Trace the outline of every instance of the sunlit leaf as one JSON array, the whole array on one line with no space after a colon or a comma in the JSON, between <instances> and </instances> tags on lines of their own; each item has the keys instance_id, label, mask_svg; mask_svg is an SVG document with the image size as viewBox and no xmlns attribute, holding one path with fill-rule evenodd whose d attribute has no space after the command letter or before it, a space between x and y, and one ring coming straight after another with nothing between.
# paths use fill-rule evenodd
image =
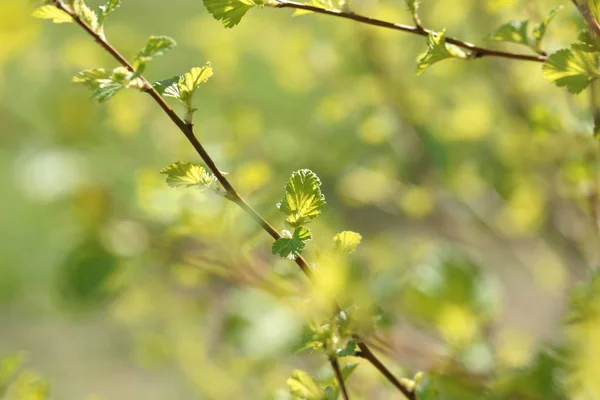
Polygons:
<instances>
[{"instance_id":1,"label":"sunlit leaf","mask_svg":"<svg viewBox=\"0 0 600 400\"><path fill-rule=\"evenodd\" d=\"M290 179L286 185L285 195L282 201L277 204L278 209L288 216L286 221L290 226L295 227L303 226L320 215L322 210L326 204L324 195L320 192L321 181L315 173L307 169L303 169L293 173Z\"/></svg>"},{"instance_id":2,"label":"sunlit leaf","mask_svg":"<svg viewBox=\"0 0 600 400\"><path fill-rule=\"evenodd\" d=\"M283 258L290 259L294 259L299 256L306 246L306 241L310 240L312 237L310 230L305 227L299 227L294 230L292 237L284 237L276 240L272 246L272 253L275 255L279 255Z\"/></svg>"},{"instance_id":3,"label":"sunlit leaf","mask_svg":"<svg viewBox=\"0 0 600 400\"><path fill-rule=\"evenodd\" d=\"M72 18L69 14L53 5L45 5L36 9L32 14L33 17L43 19L50 19L54 23L68 23L73 22Z\"/></svg>"},{"instance_id":4,"label":"sunlit leaf","mask_svg":"<svg viewBox=\"0 0 600 400\"><path fill-rule=\"evenodd\" d=\"M334 238L336 249L344 253L350 254L354 252L356 248L360 243L362 239L361 235L355 232L351 231L344 231L335 235Z\"/></svg>"},{"instance_id":5,"label":"sunlit leaf","mask_svg":"<svg viewBox=\"0 0 600 400\"><path fill-rule=\"evenodd\" d=\"M564 8L561 4L560 6L556 7L551 10L546 18L540 23L534 26L532 34L535 41L535 45L538 50L540 50L542 40L545 35L548 26L558 12Z\"/></svg>"},{"instance_id":6,"label":"sunlit leaf","mask_svg":"<svg viewBox=\"0 0 600 400\"><path fill-rule=\"evenodd\" d=\"M591 81L600 77L600 72L597 67L595 54L580 50L573 47L569 49L563 49L553 53L543 65L543 72L546 79L560 87L566 87L569 92L574 93L578 93L585 89Z\"/></svg>"},{"instance_id":7,"label":"sunlit leaf","mask_svg":"<svg viewBox=\"0 0 600 400\"><path fill-rule=\"evenodd\" d=\"M190 162L183 162L179 161L161 170L160 173L167 175L166 183L171 187L178 187L182 186L189 187L209 187L214 181L214 175L208 171L202 166L193 164Z\"/></svg>"},{"instance_id":8,"label":"sunlit leaf","mask_svg":"<svg viewBox=\"0 0 600 400\"><path fill-rule=\"evenodd\" d=\"M209 78L213 76L213 71L209 63L202 67L196 67L192 68L190 72L185 73L180 79L178 85L179 92L181 100L185 102L189 102L196 90L202 83L206 82Z\"/></svg>"},{"instance_id":9,"label":"sunlit leaf","mask_svg":"<svg viewBox=\"0 0 600 400\"><path fill-rule=\"evenodd\" d=\"M511 21L501 26L496 30L490 34L488 38L492 40L501 41L511 42L525 45L529 46L528 31L529 21Z\"/></svg>"},{"instance_id":10,"label":"sunlit leaf","mask_svg":"<svg viewBox=\"0 0 600 400\"><path fill-rule=\"evenodd\" d=\"M237 25L248 10L263 3L261 2L250 0L203 0L205 6L211 15L216 19L221 21L226 28L230 28Z\"/></svg>"},{"instance_id":11,"label":"sunlit leaf","mask_svg":"<svg viewBox=\"0 0 600 400\"><path fill-rule=\"evenodd\" d=\"M159 92L159 94L163 95L167 97L172 97L179 98L179 90L177 84L180 79L179 75L174 77L155 82L151 85Z\"/></svg>"},{"instance_id":12,"label":"sunlit leaf","mask_svg":"<svg viewBox=\"0 0 600 400\"><path fill-rule=\"evenodd\" d=\"M445 31L440 32L431 32L428 36L427 45L428 43L428 49L417 58L417 75L421 74L425 69L438 62L450 58L459 58L464 59L468 58L468 54L456 46L451 44L446 44Z\"/></svg>"},{"instance_id":13,"label":"sunlit leaf","mask_svg":"<svg viewBox=\"0 0 600 400\"><path fill-rule=\"evenodd\" d=\"M162 55L167 51L174 47L176 44L175 40L167 36L151 36L144 47L137 55L134 62L134 67L136 71L140 71L144 69L146 63L154 57Z\"/></svg>"},{"instance_id":14,"label":"sunlit leaf","mask_svg":"<svg viewBox=\"0 0 600 400\"><path fill-rule=\"evenodd\" d=\"M291 394L297 399L316 400L321 400L325 394L323 390L314 380L312 377L302 370L294 370L287 382Z\"/></svg>"}]
</instances>

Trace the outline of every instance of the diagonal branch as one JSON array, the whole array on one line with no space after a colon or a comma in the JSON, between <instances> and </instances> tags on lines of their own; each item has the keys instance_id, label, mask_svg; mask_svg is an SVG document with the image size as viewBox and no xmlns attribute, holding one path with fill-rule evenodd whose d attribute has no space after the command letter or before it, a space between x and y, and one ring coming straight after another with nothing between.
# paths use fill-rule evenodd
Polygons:
<instances>
[{"instance_id":1,"label":"diagonal branch","mask_svg":"<svg viewBox=\"0 0 600 400\"><path fill-rule=\"evenodd\" d=\"M435 31L421 27L402 24L385 21L349 12L332 9L328 9L307 4L300 3L289 0L274 0L276 8L289 8L313 12L351 20L369 25L381 27L413 34L422 36L426 36ZM480 47L475 45L458 39L447 37L446 42L463 48L472 52L472 58L491 57L498 57L525 61L540 62L545 62L548 56L540 55L530 55L501 51Z\"/></svg>"},{"instance_id":2,"label":"diagonal branch","mask_svg":"<svg viewBox=\"0 0 600 400\"><path fill-rule=\"evenodd\" d=\"M341 371L338 360L335 356L330 356L329 361L335 374L336 378L337 381L344 400L350 400L345 383L342 372Z\"/></svg>"},{"instance_id":3,"label":"diagonal branch","mask_svg":"<svg viewBox=\"0 0 600 400\"><path fill-rule=\"evenodd\" d=\"M186 137L207 166L215 176L227 193L226 197L240 207L252 218L275 240L281 238L281 234L242 198L222 172L194 134L192 124L188 124L179 117L160 94L144 76L140 75L144 91L149 94ZM75 22L82 28L117 61L131 72L135 72L133 65L123 56L102 36L97 33L82 19L63 4L61 0L52 0L55 6L71 16ZM416 400L414 392L400 382L373 354L364 342L360 341L358 345L362 353L370 355L370 357L364 357L410 400ZM311 269L304 257L299 256L294 261L311 281L313 277ZM337 310L341 310L338 305Z\"/></svg>"}]
</instances>

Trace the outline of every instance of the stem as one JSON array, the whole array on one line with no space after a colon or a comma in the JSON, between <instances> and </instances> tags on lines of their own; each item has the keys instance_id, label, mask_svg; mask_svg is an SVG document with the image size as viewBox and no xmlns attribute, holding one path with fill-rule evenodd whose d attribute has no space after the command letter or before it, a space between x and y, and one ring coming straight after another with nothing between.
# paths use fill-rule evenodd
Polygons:
<instances>
[{"instance_id":1,"label":"stem","mask_svg":"<svg viewBox=\"0 0 600 400\"><path fill-rule=\"evenodd\" d=\"M329 356L329 361L333 369L344 400L348 400L350 399L346 388L344 379L339 366L338 360L335 356L331 356L330 358Z\"/></svg>"},{"instance_id":2,"label":"stem","mask_svg":"<svg viewBox=\"0 0 600 400\"><path fill-rule=\"evenodd\" d=\"M236 204L258 223L274 240L281 239L281 234L240 196L218 167L194 134L192 125L183 121L169 105L166 101L144 76L140 75L139 79L143 82L144 89L156 102L185 136L214 175L227 193L227 198ZM53 0L53 4L59 9L69 14L78 25L82 28L123 66L135 73L134 66L124 57L102 36L96 32L84 21L63 4L61 0ZM373 356L369 361L411 400L416 398L406 395L412 392L400 383L386 367ZM312 271L306 260L301 255L295 259L295 263L299 266L302 272L312 281L313 277ZM372 354L370 350L364 342L360 341L358 344L362 351Z\"/></svg>"},{"instance_id":3,"label":"stem","mask_svg":"<svg viewBox=\"0 0 600 400\"><path fill-rule=\"evenodd\" d=\"M365 343L361 341L357 344L360 350L359 356L367 360L395 386L399 391L403 393L405 397L409 400L418 400L415 392L408 388L393 375L374 354L370 349Z\"/></svg>"},{"instance_id":4,"label":"stem","mask_svg":"<svg viewBox=\"0 0 600 400\"><path fill-rule=\"evenodd\" d=\"M339 10L323 8L307 4L304 4L289 0L274 0L274 7L279 8L289 8L303 10L351 20L366 24L405 32L422 36L427 36L434 31L418 26L413 26L385 21L349 12ZM528 55L501 51L480 47L458 39L447 37L445 42L450 43L473 52L473 58L480 58L486 56L498 57L518 60L538 62L545 62L548 56L540 55Z\"/></svg>"}]
</instances>

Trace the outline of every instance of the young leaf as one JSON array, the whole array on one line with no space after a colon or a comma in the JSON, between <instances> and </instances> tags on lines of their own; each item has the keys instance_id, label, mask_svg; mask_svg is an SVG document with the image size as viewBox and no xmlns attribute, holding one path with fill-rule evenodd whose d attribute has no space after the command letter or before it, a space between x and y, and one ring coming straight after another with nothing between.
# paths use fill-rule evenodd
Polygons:
<instances>
[{"instance_id":1,"label":"young leaf","mask_svg":"<svg viewBox=\"0 0 600 400\"><path fill-rule=\"evenodd\" d=\"M209 78L213 76L213 71L209 63L205 66L201 67L195 67L189 72L184 74L180 79L178 85L180 95L180 99L184 102L190 102L192 97L196 90L202 83L206 82Z\"/></svg>"},{"instance_id":2,"label":"young leaf","mask_svg":"<svg viewBox=\"0 0 600 400\"><path fill-rule=\"evenodd\" d=\"M445 35L445 31L440 32L431 32L428 36L428 49L417 58L417 75L420 75L425 69L438 62L450 58L459 58L464 59L469 58L467 54L457 46L450 44L446 44Z\"/></svg>"},{"instance_id":3,"label":"young leaf","mask_svg":"<svg viewBox=\"0 0 600 400\"><path fill-rule=\"evenodd\" d=\"M356 352L356 348L357 340L353 339L347 342L345 347L342 349L338 349L337 354L339 357L354 356Z\"/></svg>"},{"instance_id":4,"label":"young leaf","mask_svg":"<svg viewBox=\"0 0 600 400\"><path fill-rule=\"evenodd\" d=\"M350 363L352 364L347 364L343 367L342 371L342 375L345 381L349 376L355 370L358 365L358 363Z\"/></svg>"},{"instance_id":5,"label":"young leaf","mask_svg":"<svg viewBox=\"0 0 600 400\"><path fill-rule=\"evenodd\" d=\"M92 90L94 98L100 102L106 101L113 97L117 92L126 87L122 80L120 81L116 78L121 76L113 71L111 72L101 68L92 69L81 71L74 76L72 80L75 83L80 83Z\"/></svg>"},{"instance_id":6,"label":"young leaf","mask_svg":"<svg viewBox=\"0 0 600 400\"><path fill-rule=\"evenodd\" d=\"M98 21L99 19L99 25L102 25L106 17L117 8L120 6L120 0L108 0L106 4L104 5L99 6L99 16Z\"/></svg>"},{"instance_id":7,"label":"young leaf","mask_svg":"<svg viewBox=\"0 0 600 400\"><path fill-rule=\"evenodd\" d=\"M503 41L516 43L525 45L529 47L528 29L529 21L511 21L501 26L496 30L489 35L488 39L499 41Z\"/></svg>"},{"instance_id":8,"label":"young leaf","mask_svg":"<svg viewBox=\"0 0 600 400\"><path fill-rule=\"evenodd\" d=\"M216 20L220 20L226 28L230 28L238 24L249 9L262 4L262 2L256 2L252 0L203 0L205 6L209 12Z\"/></svg>"},{"instance_id":9,"label":"young leaf","mask_svg":"<svg viewBox=\"0 0 600 400\"><path fill-rule=\"evenodd\" d=\"M600 72L597 67L596 60L594 53L583 51L573 46L569 49L563 49L553 53L543 65L543 73L546 78L560 87L566 87L568 91L575 94L580 92L587 87L591 81L600 77Z\"/></svg>"},{"instance_id":10,"label":"young leaf","mask_svg":"<svg viewBox=\"0 0 600 400\"><path fill-rule=\"evenodd\" d=\"M558 12L564 8L561 4L560 6L556 7L551 10L546 18L539 24L535 25L532 34L535 41L535 46L536 50L541 51L541 42L546 32L548 26Z\"/></svg>"},{"instance_id":11,"label":"young leaf","mask_svg":"<svg viewBox=\"0 0 600 400\"><path fill-rule=\"evenodd\" d=\"M418 14L418 9L420 4L420 0L405 0L406 6L407 4L408 9L411 14L414 21L417 26L421 26L421 22L419 17Z\"/></svg>"},{"instance_id":12,"label":"young leaf","mask_svg":"<svg viewBox=\"0 0 600 400\"><path fill-rule=\"evenodd\" d=\"M155 82L151 85L159 92L159 94L163 95L167 97L174 97L179 98L178 89L177 90L176 94L178 95L174 96L170 93L169 94L165 93L170 87L174 87L177 88L177 83L178 83L180 79L179 75L174 77Z\"/></svg>"},{"instance_id":13,"label":"young leaf","mask_svg":"<svg viewBox=\"0 0 600 400\"><path fill-rule=\"evenodd\" d=\"M347 254L350 254L354 252L356 248L360 243L362 239L361 235L355 232L351 231L344 231L335 235L334 238L335 246L337 250Z\"/></svg>"},{"instance_id":14,"label":"young leaf","mask_svg":"<svg viewBox=\"0 0 600 400\"><path fill-rule=\"evenodd\" d=\"M45 5L36 9L32 14L33 17L43 19L50 19L54 23L66 23L73 22L72 18L69 14L53 5Z\"/></svg>"},{"instance_id":15,"label":"young leaf","mask_svg":"<svg viewBox=\"0 0 600 400\"><path fill-rule=\"evenodd\" d=\"M182 186L189 187L208 187L214 182L215 178L213 174L208 171L202 166L193 164L190 162L183 162L179 161L161 170L160 173L167 175L166 181L169 186L174 188Z\"/></svg>"},{"instance_id":16,"label":"young leaf","mask_svg":"<svg viewBox=\"0 0 600 400\"><path fill-rule=\"evenodd\" d=\"M151 36L148 40L145 46L137 55L134 62L134 68L138 74L145 68L145 64L153 58L153 57L163 55L167 51L174 47L176 44L175 40L167 36Z\"/></svg>"},{"instance_id":17,"label":"young leaf","mask_svg":"<svg viewBox=\"0 0 600 400\"><path fill-rule=\"evenodd\" d=\"M97 32L99 27L99 23L97 14L88 6L86 5L84 0L72 0L72 6L73 12L91 28L95 32Z\"/></svg>"},{"instance_id":18,"label":"young leaf","mask_svg":"<svg viewBox=\"0 0 600 400\"><path fill-rule=\"evenodd\" d=\"M321 400L324 396L324 390L316 383L312 377L302 370L294 370L289 379L288 377L287 384L291 393L296 398L310 400Z\"/></svg>"},{"instance_id":19,"label":"young leaf","mask_svg":"<svg viewBox=\"0 0 600 400\"><path fill-rule=\"evenodd\" d=\"M277 204L277 208L288 216L286 221L289 226L296 227L303 226L320 215L322 210L326 204L325 198L320 189L321 181L315 173L307 169L303 169L293 173L290 179L286 185L286 192L284 197L281 202Z\"/></svg>"},{"instance_id":20,"label":"young leaf","mask_svg":"<svg viewBox=\"0 0 600 400\"><path fill-rule=\"evenodd\" d=\"M291 238L284 237L276 240L273 244L272 249L272 254L280 256L287 259L294 259L299 256L306 246L306 241L313 239L310 230L305 227L299 227L295 229Z\"/></svg>"}]
</instances>

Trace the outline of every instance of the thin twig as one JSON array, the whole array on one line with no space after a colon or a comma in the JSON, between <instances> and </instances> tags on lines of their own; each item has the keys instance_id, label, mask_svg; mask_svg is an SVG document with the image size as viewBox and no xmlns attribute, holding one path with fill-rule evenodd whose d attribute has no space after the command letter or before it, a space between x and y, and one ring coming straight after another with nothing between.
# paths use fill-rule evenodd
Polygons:
<instances>
[{"instance_id":1,"label":"thin twig","mask_svg":"<svg viewBox=\"0 0 600 400\"><path fill-rule=\"evenodd\" d=\"M339 10L323 8L307 4L300 3L288 0L276 0L275 8L289 8L303 10L351 20L366 24L405 32L422 36L427 36L434 31L417 26L413 26L385 21L349 12ZM543 55L530 55L500 51L481 47L475 45L455 38L447 37L446 42L468 50L473 53L473 58L480 58L486 56L499 57L524 61L545 62L548 57Z\"/></svg>"},{"instance_id":2,"label":"thin twig","mask_svg":"<svg viewBox=\"0 0 600 400\"><path fill-rule=\"evenodd\" d=\"M403 393L405 397L409 400L418 400L415 392L407 387L394 376L374 354L370 349L365 343L361 341L357 344L360 350L358 355L368 361L386 377L399 391Z\"/></svg>"},{"instance_id":3,"label":"thin twig","mask_svg":"<svg viewBox=\"0 0 600 400\"><path fill-rule=\"evenodd\" d=\"M344 379L339 365L338 360L335 356L330 356L329 361L333 369L344 400L349 400L350 398L348 394Z\"/></svg>"},{"instance_id":4,"label":"thin twig","mask_svg":"<svg viewBox=\"0 0 600 400\"><path fill-rule=\"evenodd\" d=\"M282 237L280 233L244 200L237 192L218 167L194 134L192 125L183 121L145 77L140 75L139 79L143 82L144 91L150 95L186 137L207 166L225 190L228 198L241 208L261 226L272 238L276 240ZM84 21L63 4L61 0L52 0L55 6L70 15L77 24L82 28L123 66L131 72L135 72L133 65L124 57L104 38L97 33ZM413 393L409 389L400 383L386 367L373 356L370 358L364 357L371 363L404 394L411 400L416 398L406 394ZM313 276L311 268L303 257L299 256L294 261L312 282ZM367 345L362 341L358 343L362 352L372 354Z\"/></svg>"}]
</instances>

